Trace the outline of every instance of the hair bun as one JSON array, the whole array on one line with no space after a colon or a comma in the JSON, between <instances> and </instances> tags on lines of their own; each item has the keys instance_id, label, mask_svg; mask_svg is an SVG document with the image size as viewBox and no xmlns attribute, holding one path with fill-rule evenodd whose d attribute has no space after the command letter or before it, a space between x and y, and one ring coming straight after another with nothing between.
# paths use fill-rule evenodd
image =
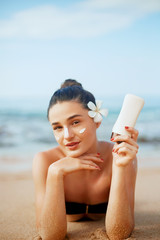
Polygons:
<instances>
[{"instance_id":1,"label":"hair bun","mask_svg":"<svg viewBox=\"0 0 160 240\"><path fill-rule=\"evenodd\" d=\"M80 83L77 81L73 79L68 79L64 81L61 85L61 89L64 88L71 86L74 86L75 85L80 87L83 88L81 83Z\"/></svg>"}]
</instances>

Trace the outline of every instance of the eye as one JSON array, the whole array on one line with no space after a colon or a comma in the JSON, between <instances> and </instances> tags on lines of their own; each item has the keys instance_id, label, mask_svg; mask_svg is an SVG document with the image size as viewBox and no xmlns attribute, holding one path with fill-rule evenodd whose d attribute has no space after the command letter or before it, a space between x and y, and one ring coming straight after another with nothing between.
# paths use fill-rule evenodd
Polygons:
<instances>
[{"instance_id":1,"label":"eye","mask_svg":"<svg viewBox=\"0 0 160 240\"><path fill-rule=\"evenodd\" d=\"M80 122L78 120L74 120L76 121L73 121L72 125L76 125Z\"/></svg>"},{"instance_id":2,"label":"eye","mask_svg":"<svg viewBox=\"0 0 160 240\"><path fill-rule=\"evenodd\" d=\"M53 128L54 131L62 129L62 127L61 126L57 126Z\"/></svg>"}]
</instances>

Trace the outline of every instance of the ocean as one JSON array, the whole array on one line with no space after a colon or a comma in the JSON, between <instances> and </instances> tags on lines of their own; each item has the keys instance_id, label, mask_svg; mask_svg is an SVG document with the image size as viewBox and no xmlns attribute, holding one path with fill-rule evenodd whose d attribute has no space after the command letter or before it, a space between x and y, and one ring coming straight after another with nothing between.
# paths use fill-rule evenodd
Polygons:
<instances>
[{"instance_id":1,"label":"ocean","mask_svg":"<svg viewBox=\"0 0 160 240\"><path fill-rule=\"evenodd\" d=\"M0 172L11 172L31 169L32 165L32 159L37 152L49 149L57 145L56 141L53 135L52 129L47 119L47 110L49 98L13 98L0 98ZM160 167L160 96L145 96L145 104L139 116L135 127L139 132L138 144L140 145L138 156L141 160L139 164L140 167ZM114 96L112 97L104 97L100 99L103 100L103 108L108 108L109 112L108 116L104 118L100 127L97 131L98 139L109 141L114 123L116 121L122 105L124 96Z\"/></svg>"}]
</instances>

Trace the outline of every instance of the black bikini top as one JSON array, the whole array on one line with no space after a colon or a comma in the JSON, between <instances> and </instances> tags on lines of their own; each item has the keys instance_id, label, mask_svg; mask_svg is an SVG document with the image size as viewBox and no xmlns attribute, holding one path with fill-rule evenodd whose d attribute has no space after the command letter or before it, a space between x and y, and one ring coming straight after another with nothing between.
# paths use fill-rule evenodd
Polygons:
<instances>
[{"instance_id":1,"label":"black bikini top","mask_svg":"<svg viewBox=\"0 0 160 240\"><path fill-rule=\"evenodd\" d=\"M89 213L102 214L106 213L108 202L92 205L88 205L84 203L69 202L65 202L66 208L66 212L68 215L75 214L85 214Z\"/></svg>"}]
</instances>

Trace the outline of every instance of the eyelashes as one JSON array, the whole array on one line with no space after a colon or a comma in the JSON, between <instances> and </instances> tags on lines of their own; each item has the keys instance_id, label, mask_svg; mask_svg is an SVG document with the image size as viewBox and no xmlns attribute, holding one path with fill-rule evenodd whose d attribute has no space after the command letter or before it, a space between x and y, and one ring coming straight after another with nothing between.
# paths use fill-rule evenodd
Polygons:
<instances>
[{"instance_id":1,"label":"eyelashes","mask_svg":"<svg viewBox=\"0 0 160 240\"><path fill-rule=\"evenodd\" d=\"M59 127L54 127L53 130L60 130L62 128L58 126Z\"/></svg>"}]
</instances>

